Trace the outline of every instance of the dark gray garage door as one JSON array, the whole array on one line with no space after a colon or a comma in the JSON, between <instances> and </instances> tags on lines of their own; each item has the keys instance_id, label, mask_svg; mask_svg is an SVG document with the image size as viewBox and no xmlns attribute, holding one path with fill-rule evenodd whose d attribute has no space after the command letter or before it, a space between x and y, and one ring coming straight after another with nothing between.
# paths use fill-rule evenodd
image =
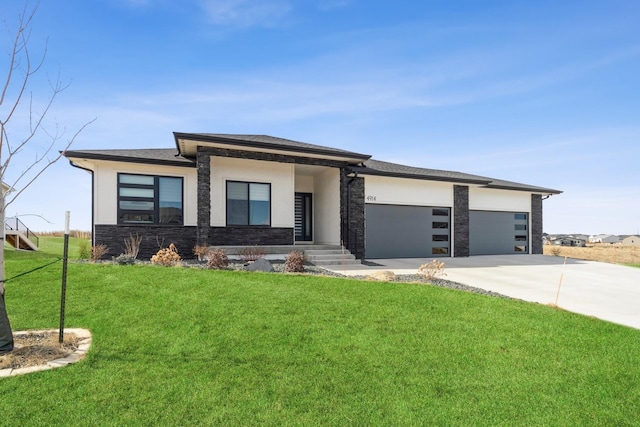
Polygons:
<instances>
[{"instance_id":1,"label":"dark gray garage door","mask_svg":"<svg viewBox=\"0 0 640 427\"><path fill-rule=\"evenodd\" d=\"M470 211L469 216L470 221L469 246L470 255L528 254L529 250L528 213L512 212Z\"/></svg>"},{"instance_id":2,"label":"dark gray garage door","mask_svg":"<svg viewBox=\"0 0 640 427\"><path fill-rule=\"evenodd\" d=\"M366 258L404 258L449 256L450 250L450 208L413 206L367 204L365 210L366 220L365 224L366 230Z\"/></svg>"}]
</instances>

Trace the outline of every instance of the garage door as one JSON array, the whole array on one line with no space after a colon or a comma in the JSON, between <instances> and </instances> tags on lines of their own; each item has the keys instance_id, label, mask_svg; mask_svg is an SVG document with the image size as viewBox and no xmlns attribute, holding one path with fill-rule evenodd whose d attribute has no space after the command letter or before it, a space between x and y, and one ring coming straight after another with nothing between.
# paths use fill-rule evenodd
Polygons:
<instances>
[{"instance_id":1,"label":"garage door","mask_svg":"<svg viewBox=\"0 0 640 427\"><path fill-rule=\"evenodd\" d=\"M528 254L529 248L528 213L512 212L470 211L469 216L469 249L470 255Z\"/></svg>"},{"instance_id":2,"label":"garage door","mask_svg":"<svg viewBox=\"0 0 640 427\"><path fill-rule=\"evenodd\" d=\"M405 258L449 256L450 250L450 209L439 207L367 204L365 210L366 220L365 224L366 230L365 235L366 257L371 259L382 258Z\"/></svg>"}]
</instances>

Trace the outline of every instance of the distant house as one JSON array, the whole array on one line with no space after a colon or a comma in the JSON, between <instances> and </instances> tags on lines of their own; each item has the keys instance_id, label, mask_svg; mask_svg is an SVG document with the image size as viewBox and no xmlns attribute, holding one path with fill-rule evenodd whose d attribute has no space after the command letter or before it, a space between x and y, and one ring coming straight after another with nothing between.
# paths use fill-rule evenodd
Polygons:
<instances>
[{"instance_id":1,"label":"distant house","mask_svg":"<svg viewBox=\"0 0 640 427\"><path fill-rule=\"evenodd\" d=\"M640 246L640 237L636 235L630 235L632 236L628 236L623 239L619 242L623 245Z\"/></svg>"},{"instance_id":2,"label":"distant house","mask_svg":"<svg viewBox=\"0 0 640 427\"><path fill-rule=\"evenodd\" d=\"M554 236L550 236L549 243L554 245L561 246L582 247L586 247L587 239L579 236L569 235L556 235Z\"/></svg>"},{"instance_id":3,"label":"distant house","mask_svg":"<svg viewBox=\"0 0 640 427\"><path fill-rule=\"evenodd\" d=\"M607 243L612 244L617 243L621 240L618 236L607 234L602 234L598 235L593 235L589 237L589 243Z\"/></svg>"}]
</instances>

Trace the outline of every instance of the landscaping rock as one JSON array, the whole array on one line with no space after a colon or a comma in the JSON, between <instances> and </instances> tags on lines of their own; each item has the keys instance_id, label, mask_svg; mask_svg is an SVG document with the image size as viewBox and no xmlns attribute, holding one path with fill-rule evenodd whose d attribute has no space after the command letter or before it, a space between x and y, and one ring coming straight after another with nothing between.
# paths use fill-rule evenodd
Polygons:
<instances>
[{"instance_id":1,"label":"landscaping rock","mask_svg":"<svg viewBox=\"0 0 640 427\"><path fill-rule=\"evenodd\" d=\"M247 271L258 272L273 272L275 271L271 263L267 260L263 258L260 258L249 265L245 267Z\"/></svg>"},{"instance_id":2,"label":"landscaping rock","mask_svg":"<svg viewBox=\"0 0 640 427\"><path fill-rule=\"evenodd\" d=\"M393 282L397 280L395 273L394 273L390 271L377 271L366 277L366 280L382 281L389 282Z\"/></svg>"}]
</instances>

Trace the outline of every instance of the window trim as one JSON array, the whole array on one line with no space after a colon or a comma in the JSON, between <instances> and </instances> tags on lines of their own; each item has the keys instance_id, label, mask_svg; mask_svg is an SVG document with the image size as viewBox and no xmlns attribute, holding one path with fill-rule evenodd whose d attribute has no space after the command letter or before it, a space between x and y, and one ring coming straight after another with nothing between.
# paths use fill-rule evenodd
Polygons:
<instances>
[{"instance_id":1,"label":"window trim","mask_svg":"<svg viewBox=\"0 0 640 427\"><path fill-rule=\"evenodd\" d=\"M117 198L117 215L116 222L118 225L133 226L161 226L165 227L172 226L184 226L184 221L185 217L184 212L185 208L184 199L184 176L179 176L144 174L124 172L118 172L116 184ZM180 203L181 219L180 223L164 223L160 222L160 178L176 179L180 181L181 197ZM140 201L153 202L153 210L122 209L120 206L120 201ZM153 198L145 197L121 196L120 192L121 188L153 189ZM122 216L128 213L147 213L153 215L153 222L127 222L121 220ZM122 175L149 177L153 178L153 185L149 184L139 184L121 183L120 180Z\"/></svg>"},{"instance_id":2,"label":"window trim","mask_svg":"<svg viewBox=\"0 0 640 427\"><path fill-rule=\"evenodd\" d=\"M270 228L272 225L272 219L273 215L272 208L273 207L272 200L272 184L269 182L245 181L234 180L230 179L225 181L225 193L224 197L225 203L225 227L247 227ZM236 183L247 184L247 213L247 224L229 224L229 215L228 196L229 192L228 189L229 183ZM269 198L269 220L268 224L260 224L254 225L250 224L251 212L250 196L251 192L250 188L251 184L266 185L268 186Z\"/></svg>"}]
</instances>

